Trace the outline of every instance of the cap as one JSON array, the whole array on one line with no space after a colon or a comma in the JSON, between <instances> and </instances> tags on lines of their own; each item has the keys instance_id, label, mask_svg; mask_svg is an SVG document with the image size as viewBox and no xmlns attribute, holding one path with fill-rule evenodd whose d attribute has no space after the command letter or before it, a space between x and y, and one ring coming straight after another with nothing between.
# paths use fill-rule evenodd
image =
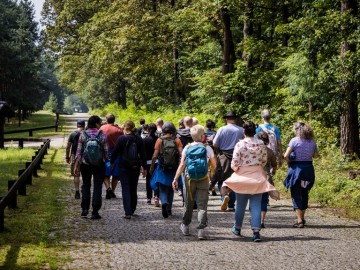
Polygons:
<instances>
[{"instance_id":1,"label":"cap","mask_svg":"<svg viewBox=\"0 0 360 270\"><path fill-rule=\"evenodd\" d=\"M235 111L229 110L231 111L229 111L222 117L225 119L231 117L236 118L234 117L239 117L237 116Z\"/></svg>"},{"instance_id":2,"label":"cap","mask_svg":"<svg viewBox=\"0 0 360 270\"><path fill-rule=\"evenodd\" d=\"M78 120L77 121L77 126L83 126L81 127L85 126L85 121L80 119Z\"/></svg>"}]
</instances>

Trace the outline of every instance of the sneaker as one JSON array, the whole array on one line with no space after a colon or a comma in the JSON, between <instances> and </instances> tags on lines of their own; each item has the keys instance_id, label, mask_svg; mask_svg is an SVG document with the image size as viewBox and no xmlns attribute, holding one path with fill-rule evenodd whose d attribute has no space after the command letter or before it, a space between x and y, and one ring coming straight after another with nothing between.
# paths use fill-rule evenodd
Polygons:
<instances>
[{"instance_id":1,"label":"sneaker","mask_svg":"<svg viewBox=\"0 0 360 270\"><path fill-rule=\"evenodd\" d=\"M217 196L217 192L213 189L211 194L213 195L211 196Z\"/></svg>"},{"instance_id":2,"label":"sneaker","mask_svg":"<svg viewBox=\"0 0 360 270\"><path fill-rule=\"evenodd\" d=\"M225 195L221 205L221 209L222 211L226 211L227 209L228 203L230 199L231 198L227 195Z\"/></svg>"},{"instance_id":3,"label":"sneaker","mask_svg":"<svg viewBox=\"0 0 360 270\"><path fill-rule=\"evenodd\" d=\"M168 208L167 210L168 205L169 204L165 203L163 204L162 205L162 214L164 218L168 218L169 214L168 216Z\"/></svg>"},{"instance_id":4,"label":"sneaker","mask_svg":"<svg viewBox=\"0 0 360 270\"><path fill-rule=\"evenodd\" d=\"M260 234L259 232L254 232L252 238L253 241L256 242L260 242L261 241Z\"/></svg>"},{"instance_id":5,"label":"sneaker","mask_svg":"<svg viewBox=\"0 0 360 270\"><path fill-rule=\"evenodd\" d=\"M111 198L117 198L117 197L113 190L111 190Z\"/></svg>"},{"instance_id":6,"label":"sneaker","mask_svg":"<svg viewBox=\"0 0 360 270\"><path fill-rule=\"evenodd\" d=\"M151 205L151 199L147 199L147 204L150 205Z\"/></svg>"},{"instance_id":7,"label":"sneaker","mask_svg":"<svg viewBox=\"0 0 360 270\"><path fill-rule=\"evenodd\" d=\"M265 227L264 223L261 223L261 228L265 228Z\"/></svg>"},{"instance_id":8,"label":"sneaker","mask_svg":"<svg viewBox=\"0 0 360 270\"><path fill-rule=\"evenodd\" d=\"M172 216L172 210L167 210L168 215L171 216Z\"/></svg>"},{"instance_id":9,"label":"sneaker","mask_svg":"<svg viewBox=\"0 0 360 270\"><path fill-rule=\"evenodd\" d=\"M302 222L298 222L294 224L293 227L296 228L304 228L304 223Z\"/></svg>"},{"instance_id":10,"label":"sneaker","mask_svg":"<svg viewBox=\"0 0 360 270\"><path fill-rule=\"evenodd\" d=\"M159 198L157 197L154 198L154 203L156 207L160 207L160 205Z\"/></svg>"},{"instance_id":11,"label":"sneaker","mask_svg":"<svg viewBox=\"0 0 360 270\"><path fill-rule=\"evenodd\" d=\"M186 225L182 223L180 227L181 230L184 236L188 236L190 235L189 230L189 225Z\"/></svg>"},{"instance_id":12,"label":"sneaker","mask_svg":"<svg viewBox=\"0 0 360 270\"><path fill-rule=\"evenodd\" d=\"M100 219L101 219L101 217L98 212L93 212L91 216L91 219L95 220Z\"/></svg>"},{"instance_id":13,"label":"sneaker","mask_svg":"<svg viewBox=\"0 0 360 270\"><path fill-rule=\"evenodd\" d=\"M112 197L112 191L110 187L106 190L106 194L105 199L111 199Z\"/></svg>"},{"instance_id":14,"label":"sneaker","mask_svg":"<svg viewBox=\"0 0 360 270\"><path fill-rule=\"evenodd\" d=\"M81 215L82 218L86 218L88 214L88 210L87 209L83 209Z\"/></svg>"},{"instance_id":15,"label":"sneaker","mask_svg":"<svg viewBox=\"0 0 360 270\"><path fill-rule=\"evenodd\" d=\"M231 207L230 206L227 210L227 212L235 212L235 208Z\"/></svg>"},{"instance_id":16,"label":"sneaker","mask_svg":"<svg viewBox=\"0 0 360 270\"><path fill-rule=\"evenodd\" d=\"M77 191L75 193L75 199L80 199L80 193L81 192Z\"/></svg>"},{"instance_id":17,"label":"sneaker","mask_svg":"<svg viewBox=\"0 0 360 270\"><path fill-rule=\"evenodd\" d=\"M183 195L182 191L180 190L179 189L178 196L182 197Z\"/></svg>"},{"instance_id":18,"label":"sneaker","mask_svg":"<svg viewBox=\"0 0 360 270\"><path fill-rule=\"evenodd\" d=\"M231 230L232 233L237 236L241 237L241 230L236 228L234 225Z\"/></svg>"},{"instance_id":19,"label":"sneaker","mask_svg":"<svg viewBox=\"0 0 360 270\"><path fill-rule=\"evenodd\" d=\"M201 240L205 240L206 238L204 229L198 229L198 239Z\"/></svg>"}]
</instances>

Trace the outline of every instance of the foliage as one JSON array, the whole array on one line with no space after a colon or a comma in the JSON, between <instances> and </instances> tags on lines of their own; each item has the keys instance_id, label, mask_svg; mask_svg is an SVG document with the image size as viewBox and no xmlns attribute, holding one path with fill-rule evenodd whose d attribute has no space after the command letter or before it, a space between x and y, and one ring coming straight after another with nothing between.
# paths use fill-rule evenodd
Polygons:
<instances>
[{"instance_id":1,"label":"foliage","mask_svg":"<svg viewBox=\"0 0 360 270\"><path fill-rule=\"evenodd\" d=\"M57 97L56 98L55 94L51 93L49 97L49 99L44 105L43 109L54 113L57 112L59 107Z\"/></svg>"}]
</instances>

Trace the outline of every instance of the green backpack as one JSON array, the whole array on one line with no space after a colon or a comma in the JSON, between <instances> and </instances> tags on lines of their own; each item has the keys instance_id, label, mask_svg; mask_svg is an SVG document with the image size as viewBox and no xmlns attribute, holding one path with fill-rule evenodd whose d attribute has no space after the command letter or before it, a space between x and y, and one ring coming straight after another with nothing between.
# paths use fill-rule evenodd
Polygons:
<instances>
[{"instance_id":1,"label":"green backpack","mask_svg":"<svg viewBox=\"0 0 360 270\"><path fill-rule=\"evenodd\" d=\"M171 137L169 138L165 137L161 137L162 141L160 151L159 161L160 167L162 170L167 171L176 170L178 166L179 162L179 156L178 149L175 142L175 139Z\"/></svg>"}]
</instances>

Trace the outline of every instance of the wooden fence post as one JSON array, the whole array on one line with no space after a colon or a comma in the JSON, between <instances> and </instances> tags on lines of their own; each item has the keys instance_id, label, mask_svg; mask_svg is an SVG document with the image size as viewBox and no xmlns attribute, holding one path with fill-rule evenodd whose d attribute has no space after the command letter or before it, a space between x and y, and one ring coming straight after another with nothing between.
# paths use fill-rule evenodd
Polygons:
<instances>
[{"instance_id":1,"label":"wooden fence post","mask_svg":"<svg viewBox=\"0 0 360 270\"><path fill-rule=\"evenodd\" d=\"M15 194L11 200L9 201L8 206L9 208L13 209L17 208L17 192L15 192ZM16 180L9 180L8 183L8 191L10 190L12 186L16 183Z\"/></svg>"},{"instance_id":2,"label":"wooden fence post","mask_svg":"<svg viewBox=\"0 0 360 270\"><path fill-rule=\"evenodd\" d=\"M36 166L38 165L34 166L33 173L32 174L34 177L38 177L37 170L38 170L38 166ZM36 156L37 155L33 156L32 157L32 162L35 160Z\"/></svg>"},{"instance_id":3,"label":"wooden fence post","mask_svg":"<svg viewBox=\"0 0 360 270\"><path fill-rule=\"evenodd\" d=\"M22 149L24 145L24 140L20 139L18 143L19 148L21 148Z\"/></svg>"},{"instance_id":4,"label":"wooden fence post","mask_svg":"<svg viewBox=\"0 0 360 270\"><path fill-rule=\"evenodd\" d=\"M18 194L21 195L26 196L26 183L23 183L23 184L19 186L18 190ZM26 169L23 169L18 171L18 176L20 177L25 170Z\"/></svg>"}]
</instances>

